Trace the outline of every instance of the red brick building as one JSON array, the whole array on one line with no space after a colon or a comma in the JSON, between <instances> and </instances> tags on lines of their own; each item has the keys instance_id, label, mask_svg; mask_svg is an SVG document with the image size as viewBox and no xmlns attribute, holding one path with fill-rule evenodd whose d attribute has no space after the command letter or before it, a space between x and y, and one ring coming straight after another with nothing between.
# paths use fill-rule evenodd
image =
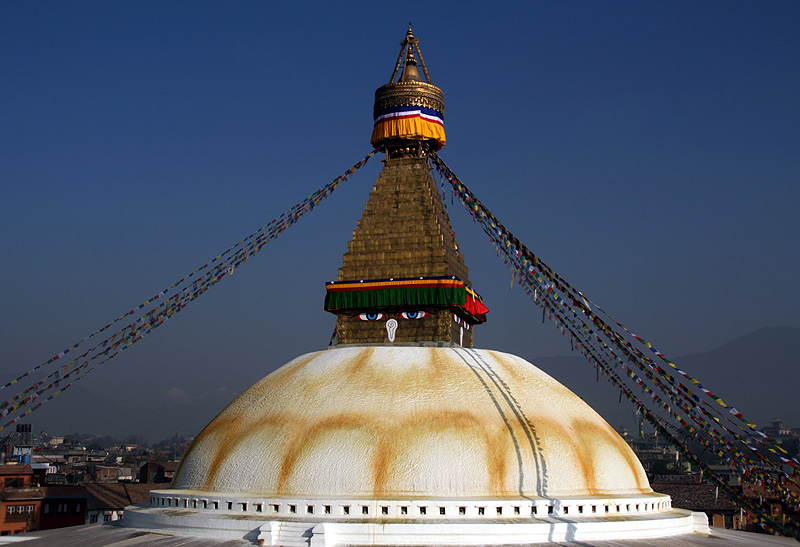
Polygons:
<instances>
[{"instance_id":1,"label":"red brick building","mask_svg":"<svg viewBox=\"0 0 800 547\"><path fill-rule=\"evenodd\" d=\"M0 465L0 519L0 535L4 536L16 534L38 529L41 505L41 501L44 495L38 485L30 465Z\"/></svg>"},{"instance_id":2,"label":"red brick building","mask_svg":"<svg viewBox=\"0 0 800 547\"><path fill-rule=\"evenodd\" d=\"M30 531L42 530L84 524L87 510L87 495L86 488L82 486L41 486L38 478L29 465L0 465L0 535L12 535Z\"/></svg>"},{"instance_id":3,"label":"red brick building","mask_svg":"<svg viewBox=\"0 0 800 547\"><path fill-rule=\"evenodd\" d=\"M41 515L38 529L42 530L80 525L84 524L86 519L88 494L85 486L44 486L40 488L44 495L41 504Z\"/></svg>"}]
</instances>

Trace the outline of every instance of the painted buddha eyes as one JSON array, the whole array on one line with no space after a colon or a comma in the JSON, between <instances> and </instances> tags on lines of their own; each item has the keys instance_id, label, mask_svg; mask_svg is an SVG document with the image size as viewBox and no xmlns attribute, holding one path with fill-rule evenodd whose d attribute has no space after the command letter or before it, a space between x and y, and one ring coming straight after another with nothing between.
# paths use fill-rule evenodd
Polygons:
<instances>
[{"instance_id":1,"label":"painted buddha eyes","mask_svg":"<svg viewBox=\"0 0 800 547\"><path fill-rule=\"evenodd\" d=\"M377 321L385 318L388 316L382 312L364 312L366 313L361 313L356 316L362 321Z\"/></svg>"},{"instance_id":2,"label":"painted buddha eyes","mask_svg":"<svg viewBox=\"0 0 800 547\"><path fill-rule=\"evenodd\" d=\"M401 318L411 320L416 320L421 319L427 316L431 315L428 311L418 310L416 311L404 311L399 314Z\"/></svg>"},{"instance_id":3,"label":"painted buddha eyes","mask_svg":"<svg viewBox=\"0 0 800 547\"><path fill-rule=\"evenodd\" d=\"M363 312L353 316L362 321L377 321L388 318L388 314L384 312ZM431 313L423 310L415 310L413 311L403 311L398 314L400 318L408 320L418 320L431 315Z\"/></svg>"},{"instance_id":4,"label":"painted buddha eyes","mask_svg":"<svg viewBox=\"0 0 800 547\"><path fill-rule=\"evenodd\" d=\"M471 326L467 321L461 319L457 314L453 314L453 316L455 323L461 325L464 329L465 330L470 330Z\"/></svg>"}]
</instances>

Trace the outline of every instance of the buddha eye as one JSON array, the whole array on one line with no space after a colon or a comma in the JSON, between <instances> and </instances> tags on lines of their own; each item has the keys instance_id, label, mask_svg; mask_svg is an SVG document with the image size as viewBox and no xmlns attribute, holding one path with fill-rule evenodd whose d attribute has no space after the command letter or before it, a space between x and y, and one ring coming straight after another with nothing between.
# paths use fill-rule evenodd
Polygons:
<instances>
[{"instance_id":1,"label":"buddha eye","mask_svg":"<svg viewBox=\"0 0 800 547\"><path fill-rule=\"evenodd\" d=\"M356 315L357 318L362 321L377 321L386 318L386 314L382 312L367 312L361 313Z\"/></svg>"},{"instance_id":2,"label":"buddha eye","mask_svg":"<svg viewBox=\"0 0 800 547\"><path fill-rule=\"evenodd\" d=\"M421 310L414 311L404 311L399 314L401 318L411 320L416 320L421 319L431 314L429 312Z\"/></svg>"},{"instance_id":3,"label":"buddha eye","mask_svg":"<svg viewBox=\"0 0 800 547\"><path fill-rule=\"evenodd\" d=\"M460 317L456 314L453 314L454 321L458 324L459 324L462 322Z\"/></svg>"}]
</instances>

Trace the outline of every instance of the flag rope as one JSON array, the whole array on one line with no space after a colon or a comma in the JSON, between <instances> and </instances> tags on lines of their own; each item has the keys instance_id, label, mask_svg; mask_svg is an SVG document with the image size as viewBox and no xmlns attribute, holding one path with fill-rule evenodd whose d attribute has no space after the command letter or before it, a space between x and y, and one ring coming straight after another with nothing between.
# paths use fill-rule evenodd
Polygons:
<instances>
[{"instance_id":1,"label":"flag rope","mask_svg":"<svg viewBox=\"0 0 800 547\"><path fill-rule=\"evenodd\" d=\"M68 388L100 365L111 359L140 340L175 315L246 261L317 205L381 150L375 149L349 169L297 204L209 261L131 310L91 333L74 344L46 361L39 364L0 387L1 390L16 384L42 368L60 361L90 339L110 329L115 325L147 308L139 317L96 344L82 354L0 403L0 419L14 414L35 401L52 389L57 389L54 393L1 426L0 431L13 424ZM62 382L69 379L70 383L61 387ZM103 359L89 367L93 360ZM78 370L83 372L74 378ZM166 296L172 290L172 296Z\"/></svg>"},{"instance_id":2,"label":"flag rope","mask_svg":"<svg viewBox=\"0 0 800 547\"><path fill-rule=\"evenodd\" d=\"M673 429L709 448L719 462L736 465L745 477L776 496L796 511L800 510L800 496L789 487L798 483L779 467L785 463L797 469L798 462L781 454L786 452L772 439L761 432L740 413L667 358L649 342L618 323L604 310L588 299L518 240L477 198L433 150L427 148L427 158L489 238L506 265L517 274L518 284L525 285L526 292L563 334L568 337L572 348L578 350L633 403L646 410L647 421L655 420L659 432ZM790 535L800 538L800 526L794 521L784 525L774 520L768 511L762 511L748 502L742 504L750 510L760 510L759 517ZM733 499L742 499L737 490L707 466L699 466L726 489ZM723 423L722 417L756 443L766 448L770 455L760 453L756 448ZM639 343L676 371L679 375L671 374L633 344ZM679 438L671 434L669 440L688 454L693 454ZM594 307L622 331L618 331L593 312ZM744 428L729 418L729 413L745 424ZM647 394L643 398L635 395L635 387ZM756 459L741 451L742 446L752 452ZM612 369L620 366L620 376ZM687 381L688 386L679 380L678 375ZM724 414L707 398L724 410Z\"/></svg>"}]
</instances>

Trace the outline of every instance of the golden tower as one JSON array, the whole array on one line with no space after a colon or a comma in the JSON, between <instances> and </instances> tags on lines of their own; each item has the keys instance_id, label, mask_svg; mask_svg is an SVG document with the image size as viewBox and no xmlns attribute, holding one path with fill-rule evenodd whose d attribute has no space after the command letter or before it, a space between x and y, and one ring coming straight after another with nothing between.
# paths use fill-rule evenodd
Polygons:
<instances>
[{"instance_id":1,"label":"golden tower","mask_svg":"<svg viewBox=\"0 0 800 547\"><path fill-rule=\"evenodd\" d=\"M443 92L433 84L410 26L389 83L376 90L372 144L385 150L387 158L348 246L336 281L327 285L326 310L337 314L337 344L404 344L472 346L472 326L484 321L487 310L470 286L468 270L425 156L426 146L439 150L445 144ZM417 56L424 72L424 82L417 67Z\"/></svg>"}]
</instances>

